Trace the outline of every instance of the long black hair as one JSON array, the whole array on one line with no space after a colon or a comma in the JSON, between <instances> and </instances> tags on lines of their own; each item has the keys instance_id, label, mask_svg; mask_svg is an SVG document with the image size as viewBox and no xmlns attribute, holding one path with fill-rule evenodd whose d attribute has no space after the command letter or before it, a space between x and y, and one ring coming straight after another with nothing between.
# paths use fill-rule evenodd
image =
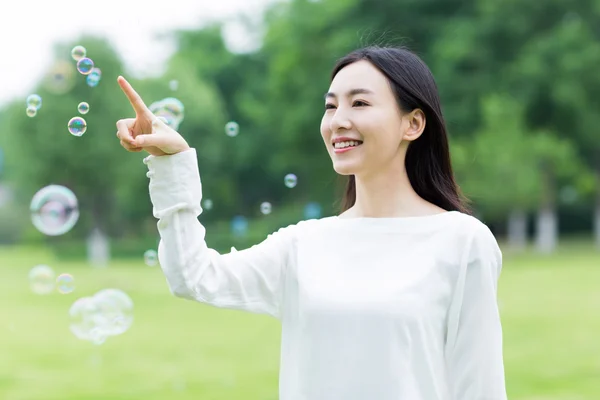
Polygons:
<instances>
[{"instance_id":1,"label":"long black hair","mask_svg":"<svg viewBox=\"0 0 600 400\"><path fill-rule=\"evenodd\" d=\"M389 47L369 46L352 52L338 60L332 71L331 81L340 70L353 63L362 60L368 61L382 72L389 81L401 111L408 113L416 109L422 110L425 115L426 125L421 136L409 144L405 160L405 166L410 183L417 194L422 198L448 211L458 211L470 214L468 200L462 194L454 178L451 163L446 125L443 118L437 86L431 72L427 66L417 55L403 47ZM341 206L341 212L346 211L355 204L356 198L355 176L349 174Z\"/></svg>"}]
</instances>

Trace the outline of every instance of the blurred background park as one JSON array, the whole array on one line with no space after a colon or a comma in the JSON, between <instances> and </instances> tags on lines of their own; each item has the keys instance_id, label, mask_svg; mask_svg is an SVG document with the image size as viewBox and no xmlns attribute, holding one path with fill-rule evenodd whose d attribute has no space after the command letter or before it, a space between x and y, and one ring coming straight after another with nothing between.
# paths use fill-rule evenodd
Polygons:
<instances>
[{"instance_id":1,"label":"blurred background park","mask_svg":"<svg viewBox=\"0 0 600 400\"><path fill-rule=\"evenodd\" d=\"M126 76L148 104L167 99L181 105L174 125L196 151L203 182L205 212L199 218L207 227L207 244L223 253L253 245L281 226L337 213L342 190L318 131L331 68L336 60L354 48L372 44L406 46L417 52L432 69L440 89L457 180L473 203L475 215L491 227L504 252L504 267L499 286L499 302L504 326L507 387L510 400L595 400L600 398L600 78L600 0L354 0L170 1L159 5L135 0L89 3L67 1L20 3L17 13L2 13L0 104L0 263L3 289L0 293L0 400L177 399L276 399L279 355L279 324L267 317L217 309L173 298L151 253L156 250L158 237L148 193L144 154L126 153L115 138L115 122L133 113L115 81L118 75ZM126 293L133 305L127 312L134 321L121 333L100 341L81 340L71 331L73 302L109 287ZM31 201L37 191L52 184L68 187L77 199L77 222L60 234L46 234L32 223ZM68 279L45 291L30 280L32 268L46 264L56 276L66 273ZM98 70L94 79L78 63L71 50L81 45ZM67 127L73 117L85 119L86 131L81 135L81 126ZM25 100L36 93L33 106ZM48 43L41 52L35 43ZM87 102L89 111L77 106Z\"/></svg>"}]
</instances>

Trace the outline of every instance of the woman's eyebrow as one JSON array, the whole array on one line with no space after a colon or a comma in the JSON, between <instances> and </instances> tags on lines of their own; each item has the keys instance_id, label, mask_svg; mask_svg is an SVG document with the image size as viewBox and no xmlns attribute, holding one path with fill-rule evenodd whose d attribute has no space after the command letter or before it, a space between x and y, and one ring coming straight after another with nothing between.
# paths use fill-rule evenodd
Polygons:
<instances>
[{"instance_id":1,"label":"woman's eyebrow","mask_svg":"<svg viewBox=\"0 0 600 400\"><path fill-rule=\"evenodd\" d=\"M349 97L358 94L373 94L374 92L368 89L362 88L354 88L356 89L352 89L346 93L346 96ZM324 96L325 99L330 98L336 98L337 96L335 93L331 92L327 92Z\"/></svg>"}]
</instances>

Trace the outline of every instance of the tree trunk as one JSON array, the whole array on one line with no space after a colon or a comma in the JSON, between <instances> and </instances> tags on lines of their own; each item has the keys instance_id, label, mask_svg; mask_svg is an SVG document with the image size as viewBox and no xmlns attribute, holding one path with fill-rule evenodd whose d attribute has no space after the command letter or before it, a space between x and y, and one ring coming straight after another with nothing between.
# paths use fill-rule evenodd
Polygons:
<instances>
[{"instance_id":1,"label":"tree trunk","mask_svg":"<svg viewBox=\"0 0 600 400\"><path fill-rule=\"evenodd\" d=\"M508 216L507 227L508 244L511 250L518 251L522 251L525 249L527 242L527 216L524 210L520 209L513 209Z\"/></svg>"},{"instance_id":2,"label":"tree trunk","mask_svg":"<svg viewBox=\"0 0 600 400\"><path fill-rule=\"evenodd\" d=\"M556 207L556 184L552 169L549 165L545 165L542 170L543 183L542 188L542 197L537 216L536 227L536 238L535 242L537 251L546 254L552 253L556 248L558 241L558 219Z\"/></svg>"}]
</instances>

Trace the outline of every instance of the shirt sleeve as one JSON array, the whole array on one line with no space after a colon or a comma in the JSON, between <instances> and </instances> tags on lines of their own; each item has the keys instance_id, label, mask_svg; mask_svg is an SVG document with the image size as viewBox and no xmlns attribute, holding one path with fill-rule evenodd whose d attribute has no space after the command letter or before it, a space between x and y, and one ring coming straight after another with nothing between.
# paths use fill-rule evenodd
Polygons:
<instances>
[{"instance_id":1,"label":"shirt sleeve","mask_svg":"<svg viewBox=\"0 0 600 400\"><path fill-rule=\"evenodd\" d=\"M506 396L503 356L502 330L497 301L497 286L502 264L502 254L494 237L488 227L480 223L476 229L463 260L449 311L445 351L449 382L453 400L506 400Z\"/></svg>"},{"instance_id":2,"label":"shirt sleeve","mask_svg":"<svg viewBox=\"0 0 600 400\"><path fill-rule=\"evenodd\" d=\"M153 215L159 220L157 225L160 236L158 255L160 264L170 289L174 295L215 306L271 315L280 319L283 280L286 268L293 255L295 225L284 228L270 235L261 243L244 250L222 254L208 247L205 241L206 230L197 218L202 212L201 204L202 192L195 148L177 154L157 157L150 156L143 160L149 170L146 175L150 178L149 190L153 208Z\"/></svg>"}]
</instances>

